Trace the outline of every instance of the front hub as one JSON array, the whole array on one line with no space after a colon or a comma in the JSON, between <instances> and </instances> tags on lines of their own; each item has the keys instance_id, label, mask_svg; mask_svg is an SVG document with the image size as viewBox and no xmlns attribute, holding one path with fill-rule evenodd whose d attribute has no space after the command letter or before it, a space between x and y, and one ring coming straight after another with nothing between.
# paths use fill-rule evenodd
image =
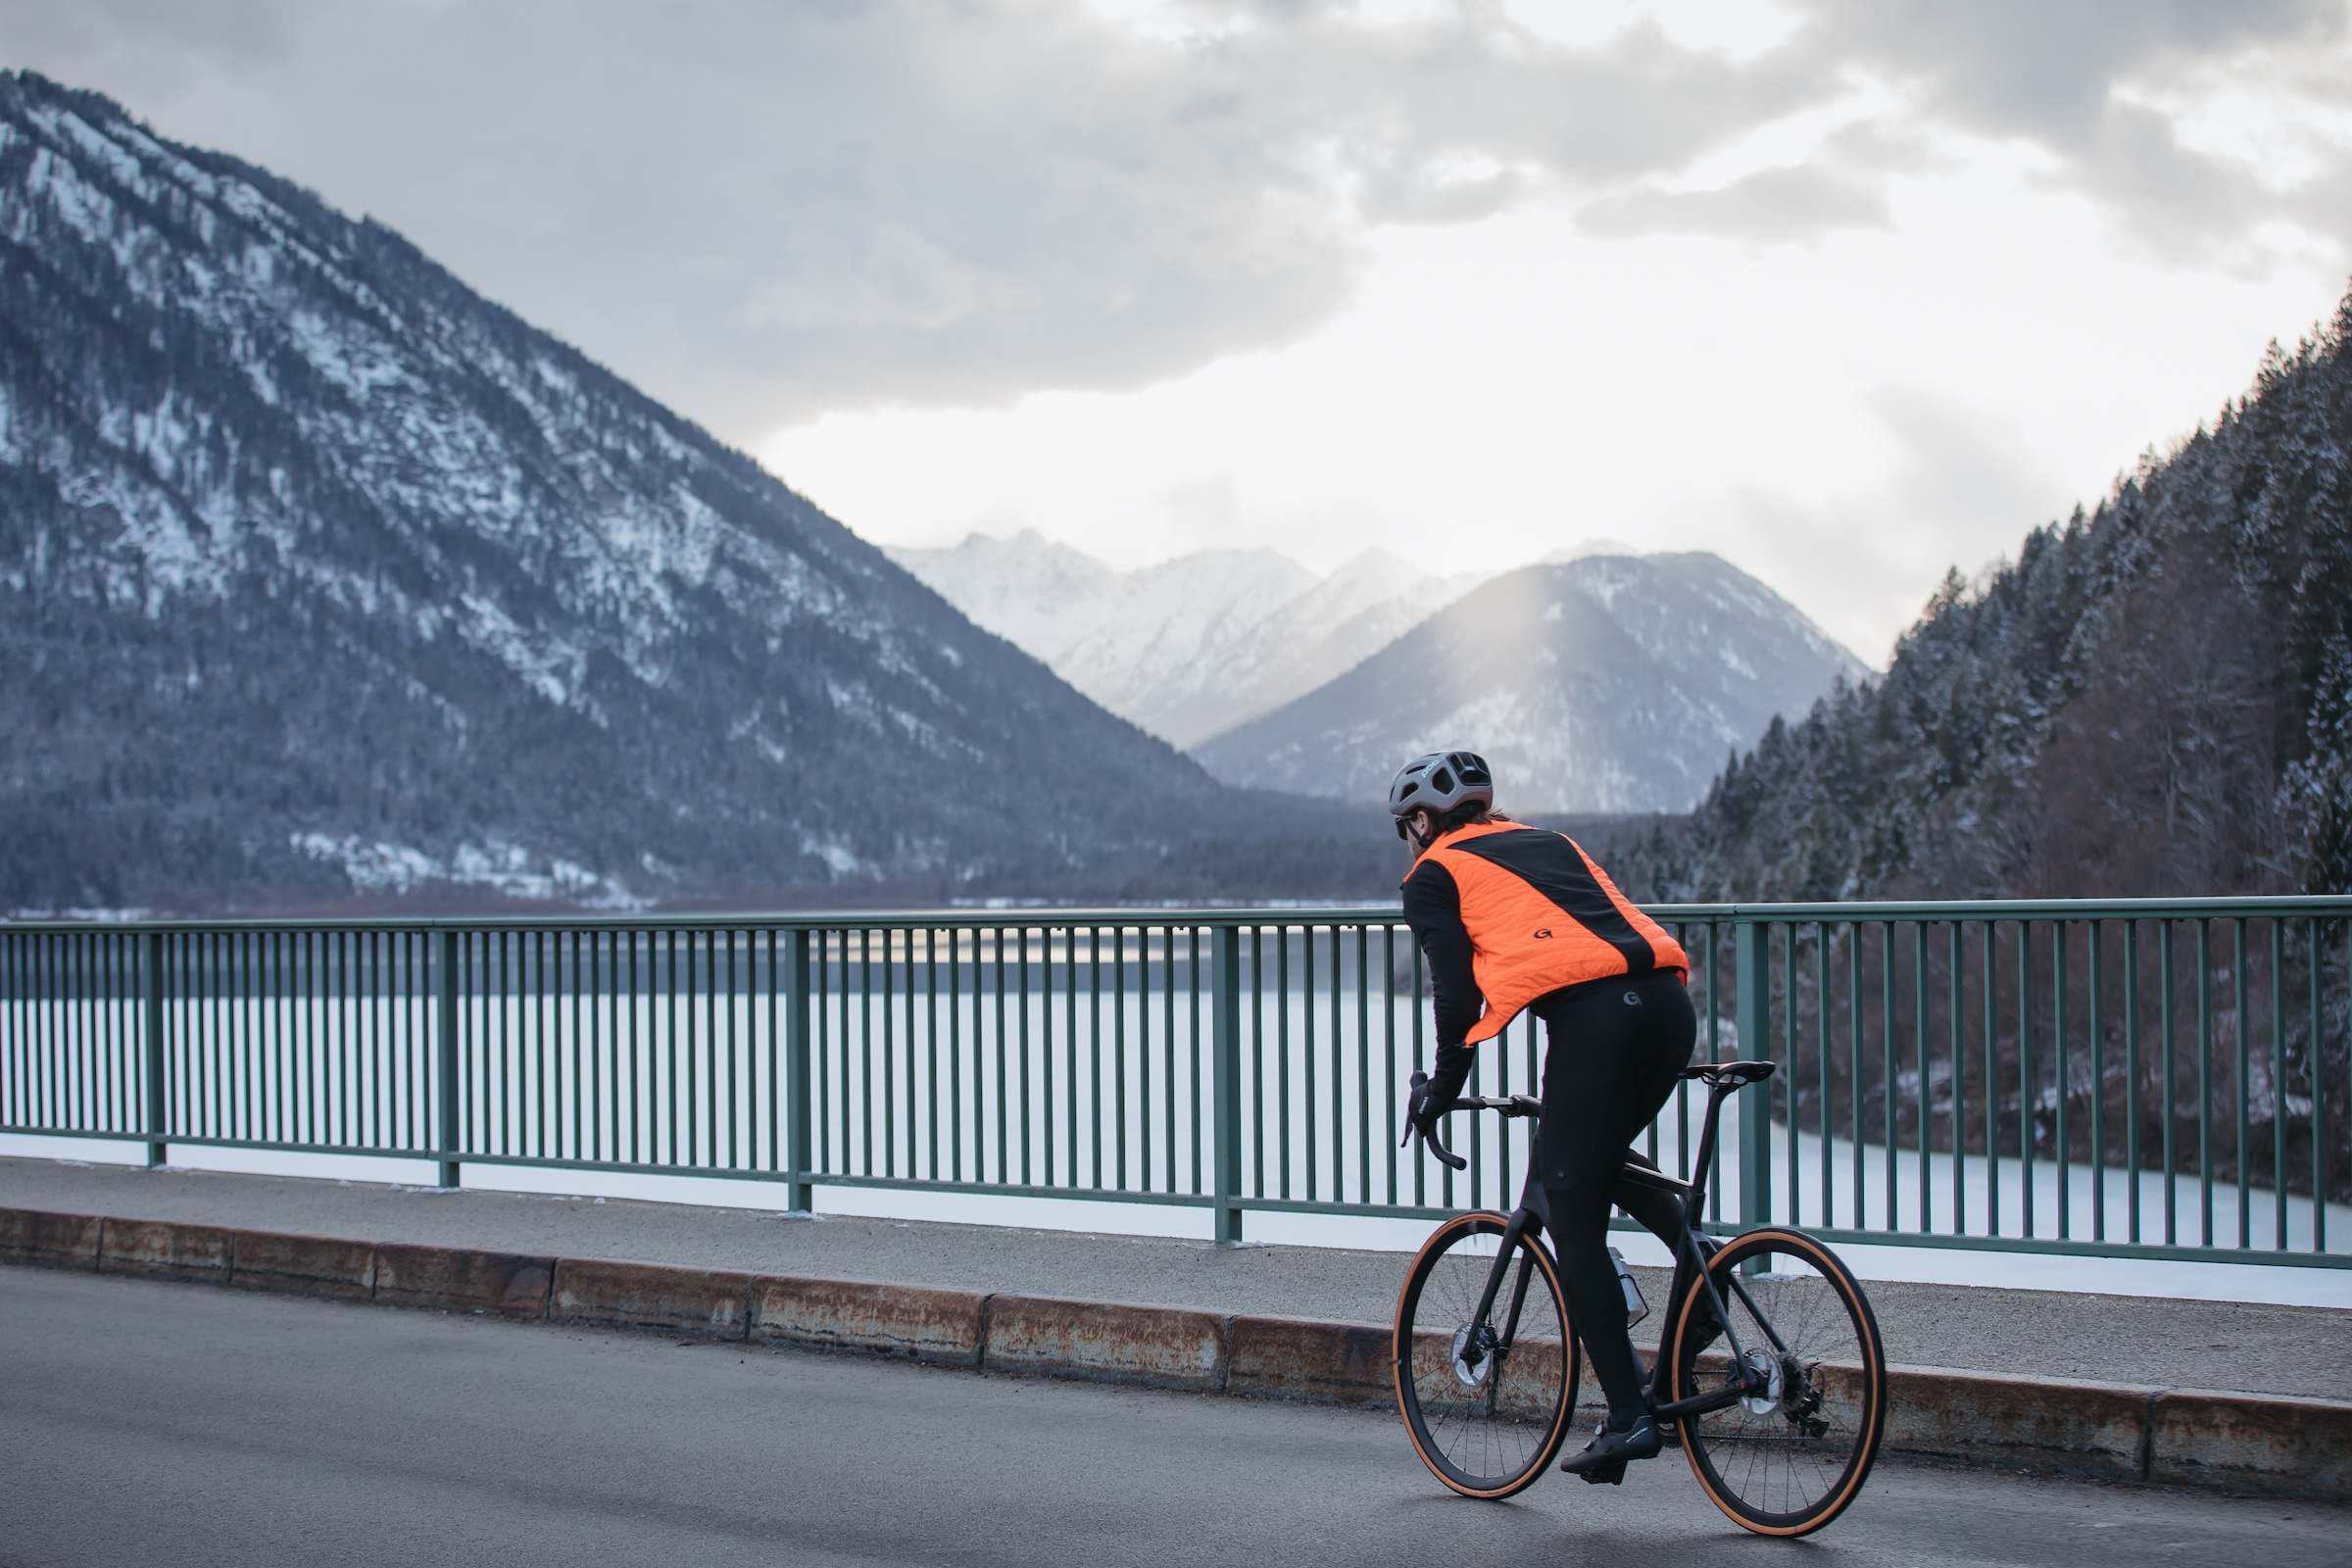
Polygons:
<instances>
[{"instance_id":1,"label":"front hub","mask_svg":"<svg viewBox=\"0 0 2352 1568\"><path fill-rule=\"evenodd\" d=\"M1483 1389L1493 1376L1497 1336L1490 1324L1480 1323L1463 1326L1453 1337L1450 1356L1453 1373L1462 1389L1472 1391Z\"/></svg>"}]
</instances>

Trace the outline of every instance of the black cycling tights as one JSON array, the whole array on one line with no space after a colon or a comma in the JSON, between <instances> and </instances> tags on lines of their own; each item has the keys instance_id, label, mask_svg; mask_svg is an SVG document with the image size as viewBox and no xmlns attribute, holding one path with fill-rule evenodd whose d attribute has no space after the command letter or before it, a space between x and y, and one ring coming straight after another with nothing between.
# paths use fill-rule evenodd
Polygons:
<instances>
[{"instance_id":1,"label":"black cycling tights","mask_svg":"<svg viewBox=\"0 0 2352 1568\"><path fill-rule=\"evenodd\" d=\"M1570 1312L1615 1418L1628 1416L1643 1407L1642 1377L1626 1325L1624 1299L1606 1246L1607 1227L1622 1166L1628 1157L1649 1163L1630 1147L1671 1097L1678 1073L1692 1057L1696 1019L1681 976L1669 971L1583 986L1540 999L1529 1009L1545 1022L1548 1036L1538 1156ZM1670 1197L1628 1190L1630 1215L1673 1247L1683 1218Z\"/></svg>"}]
</instances>

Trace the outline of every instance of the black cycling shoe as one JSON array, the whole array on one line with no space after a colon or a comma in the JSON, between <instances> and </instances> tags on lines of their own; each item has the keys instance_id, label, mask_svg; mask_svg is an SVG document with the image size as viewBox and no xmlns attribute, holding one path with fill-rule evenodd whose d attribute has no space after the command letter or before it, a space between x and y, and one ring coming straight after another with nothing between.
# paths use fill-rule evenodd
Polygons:
<instances>
[{"instance_id":1,"label":"black cycling shoe","mask_svg":"<svg viewBox=\"0 0 2352 1568\"><path fill-rule=\"evenodd\" d=\"M1645 1411L1639 1415L1629 1429L1620 1430L1612 1423L1600 1431L1589 1446L1560 1465L1562 1472L1579 1475L1593 1484L1620 1484L1627 1462L1657 1456L1663 1445L1654 1418Z\"/></svg>"}]
</instances>

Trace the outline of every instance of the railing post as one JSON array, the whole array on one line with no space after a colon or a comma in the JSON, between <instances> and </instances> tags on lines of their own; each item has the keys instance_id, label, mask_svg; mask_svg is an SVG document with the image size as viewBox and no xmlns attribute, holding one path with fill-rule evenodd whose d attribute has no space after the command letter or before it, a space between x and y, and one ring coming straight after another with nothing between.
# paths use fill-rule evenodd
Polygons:
<instances>
[{"instance_id":1,"label":"railing post","mask_svg":"<svg viewBox=\"0 0 2352 1568\"><path fill-rule=\"evenodd\" d=\"M1763 920L1741 917L1735 928L1738 1043L1741 1059L1769 1059L1770 970L1769 965L1769 925ZM1740 1209L1741 1226L1750 1227L1770 1223L1772 1208L1771 1118L1772 1089L1770 1081L1740 1091Z\"/></svg>"},{"instance_id":2,"label":"railing post","mask_svg":"<svg viewBox=\"0 0 2352 1568\"><path fill-rule=\"evenodd\" d=\"M435 967L436 1004L435 1040L437 1063L435 1146L438 1152L437 1185L446 1190L462 1185L459 1153L461 1147L460 1105L461 1056L459 1046L460 1004L457 970L459 933L445 928L439 934Z\"/></svg>"},{"instance_id":3,"label":"railing post","mask_svg":"<svg viewBox=\"0 0 2352 1568\"><path fill-rule=\"evenodd\" d=\"M786 988L787 1146L788 1150L787 1202L790 1213L810 1213L813 1207L813 1163L810 1090L811 1012L809 932L804 928L789 932Z\"/></svg>"},{"instance_id":4,"label":"railing post","mask_svg":"<svg viewBox=\"0 0 2352 1568\"><path fill-rule=\"evenodd\" d=\"M161 931L145 932L142 947L142 971L145 1091L143 1127L146 1133L146 1162L149 1168L161 1167L167 1160L167 1117L165 1015L162 970L164 945Z\"/></svg>"},{"instance_id":5,"label":"railing post","mask_svg":"<svg viewBox=\"0 0 2352 1568\"><path fill-rule=\"evenodd\" d=\"M1241 1105L1240 930L1227 924L1212 930L1212 1122L1216 1242L1233 1246L1243 1241L1243 1119Z\"/></svg>"}]
</instances>

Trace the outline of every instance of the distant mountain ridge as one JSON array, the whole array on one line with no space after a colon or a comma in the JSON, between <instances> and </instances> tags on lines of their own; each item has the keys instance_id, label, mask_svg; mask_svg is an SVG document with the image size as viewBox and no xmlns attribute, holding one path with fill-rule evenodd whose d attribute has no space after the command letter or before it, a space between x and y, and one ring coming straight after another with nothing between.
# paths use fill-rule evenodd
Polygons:
<instances>
[{"instance_id":1,"label":"distant mountain ridge","mask_svg":"<svg viewBox=\"0 0 2352 1568\"><path fill-rule=\"evenodd\" d=\"M1239 812L1194 762L1086 700L745 458L460 283L398 236L246 164L153 136L106 98L0 74L0 907L261 906L443 890L614 904L694 898L772 899L789 890L928 901L959 892L1179 896L1308 874L1263 851L1223 848L1212 822L1347 841L1356 824L1277 800Z\"/></svg>"},{"instance_id":2,"label":"distant mountain ridge","mask_svg":"<svg viewBox=\"0 0 2352 1568\"><path fill-rule=\"evenodd\" d=\"M1230 782L1355 801L1380 800L1399 759L1455 745L1480 749L1496 769L1498 796L1512 809L1550 813L1679 812L1694 805L1734 749L1753 743L1778 713L1803 711L1825 693L1868 676L1867 667L1770 590L1711 554L1642 556L1594 554L1507 572L1463 596L1330 683L1193 750L1213 774Z\"/></svg>"},{"instance_id":3,"label":"distant mountain ridge","mask_svg":"<svg viewBox=\"0 0 2352 1568\"><path fill-rule=\"evenodd\" d=\"M1384 551L1367 550L1321 578L1274 551L1202 551L1128 573L1027 530L1007 540L974 534L950 549L892 548L888 553L985 626L1018 643L1107 708L1187 750L1223 781L1340 801L1377 802L1401 759L1455 744L1487 748L1523 809L1551 813L1644 813L1688 811L1734 750L1753 744L1776 714L1801 712L1839 682L1863 679L1870 670L1769 589L1711 555L1641 555L1614 540L1589 539L1516 572L1476 571L1441 577Z\"/></svg>"},{"instance_id":4,"label":"distant mountain ridge","mask_svg":"<svg viewBox=\"0 0 2352 1568\"><path fill-rule=\"evenodd\" d=\"M1242 723L1343 672L1488 575L1436 577L1392 555L1371 549L1323 577L1271 550L1208 550L1127 573L1027 529L1006 540L974 533L953 548L888 548L888 554L985 627L1024 648L1103 706L1179 747L1189 747Z\"/></svg>"}]
</instances>

